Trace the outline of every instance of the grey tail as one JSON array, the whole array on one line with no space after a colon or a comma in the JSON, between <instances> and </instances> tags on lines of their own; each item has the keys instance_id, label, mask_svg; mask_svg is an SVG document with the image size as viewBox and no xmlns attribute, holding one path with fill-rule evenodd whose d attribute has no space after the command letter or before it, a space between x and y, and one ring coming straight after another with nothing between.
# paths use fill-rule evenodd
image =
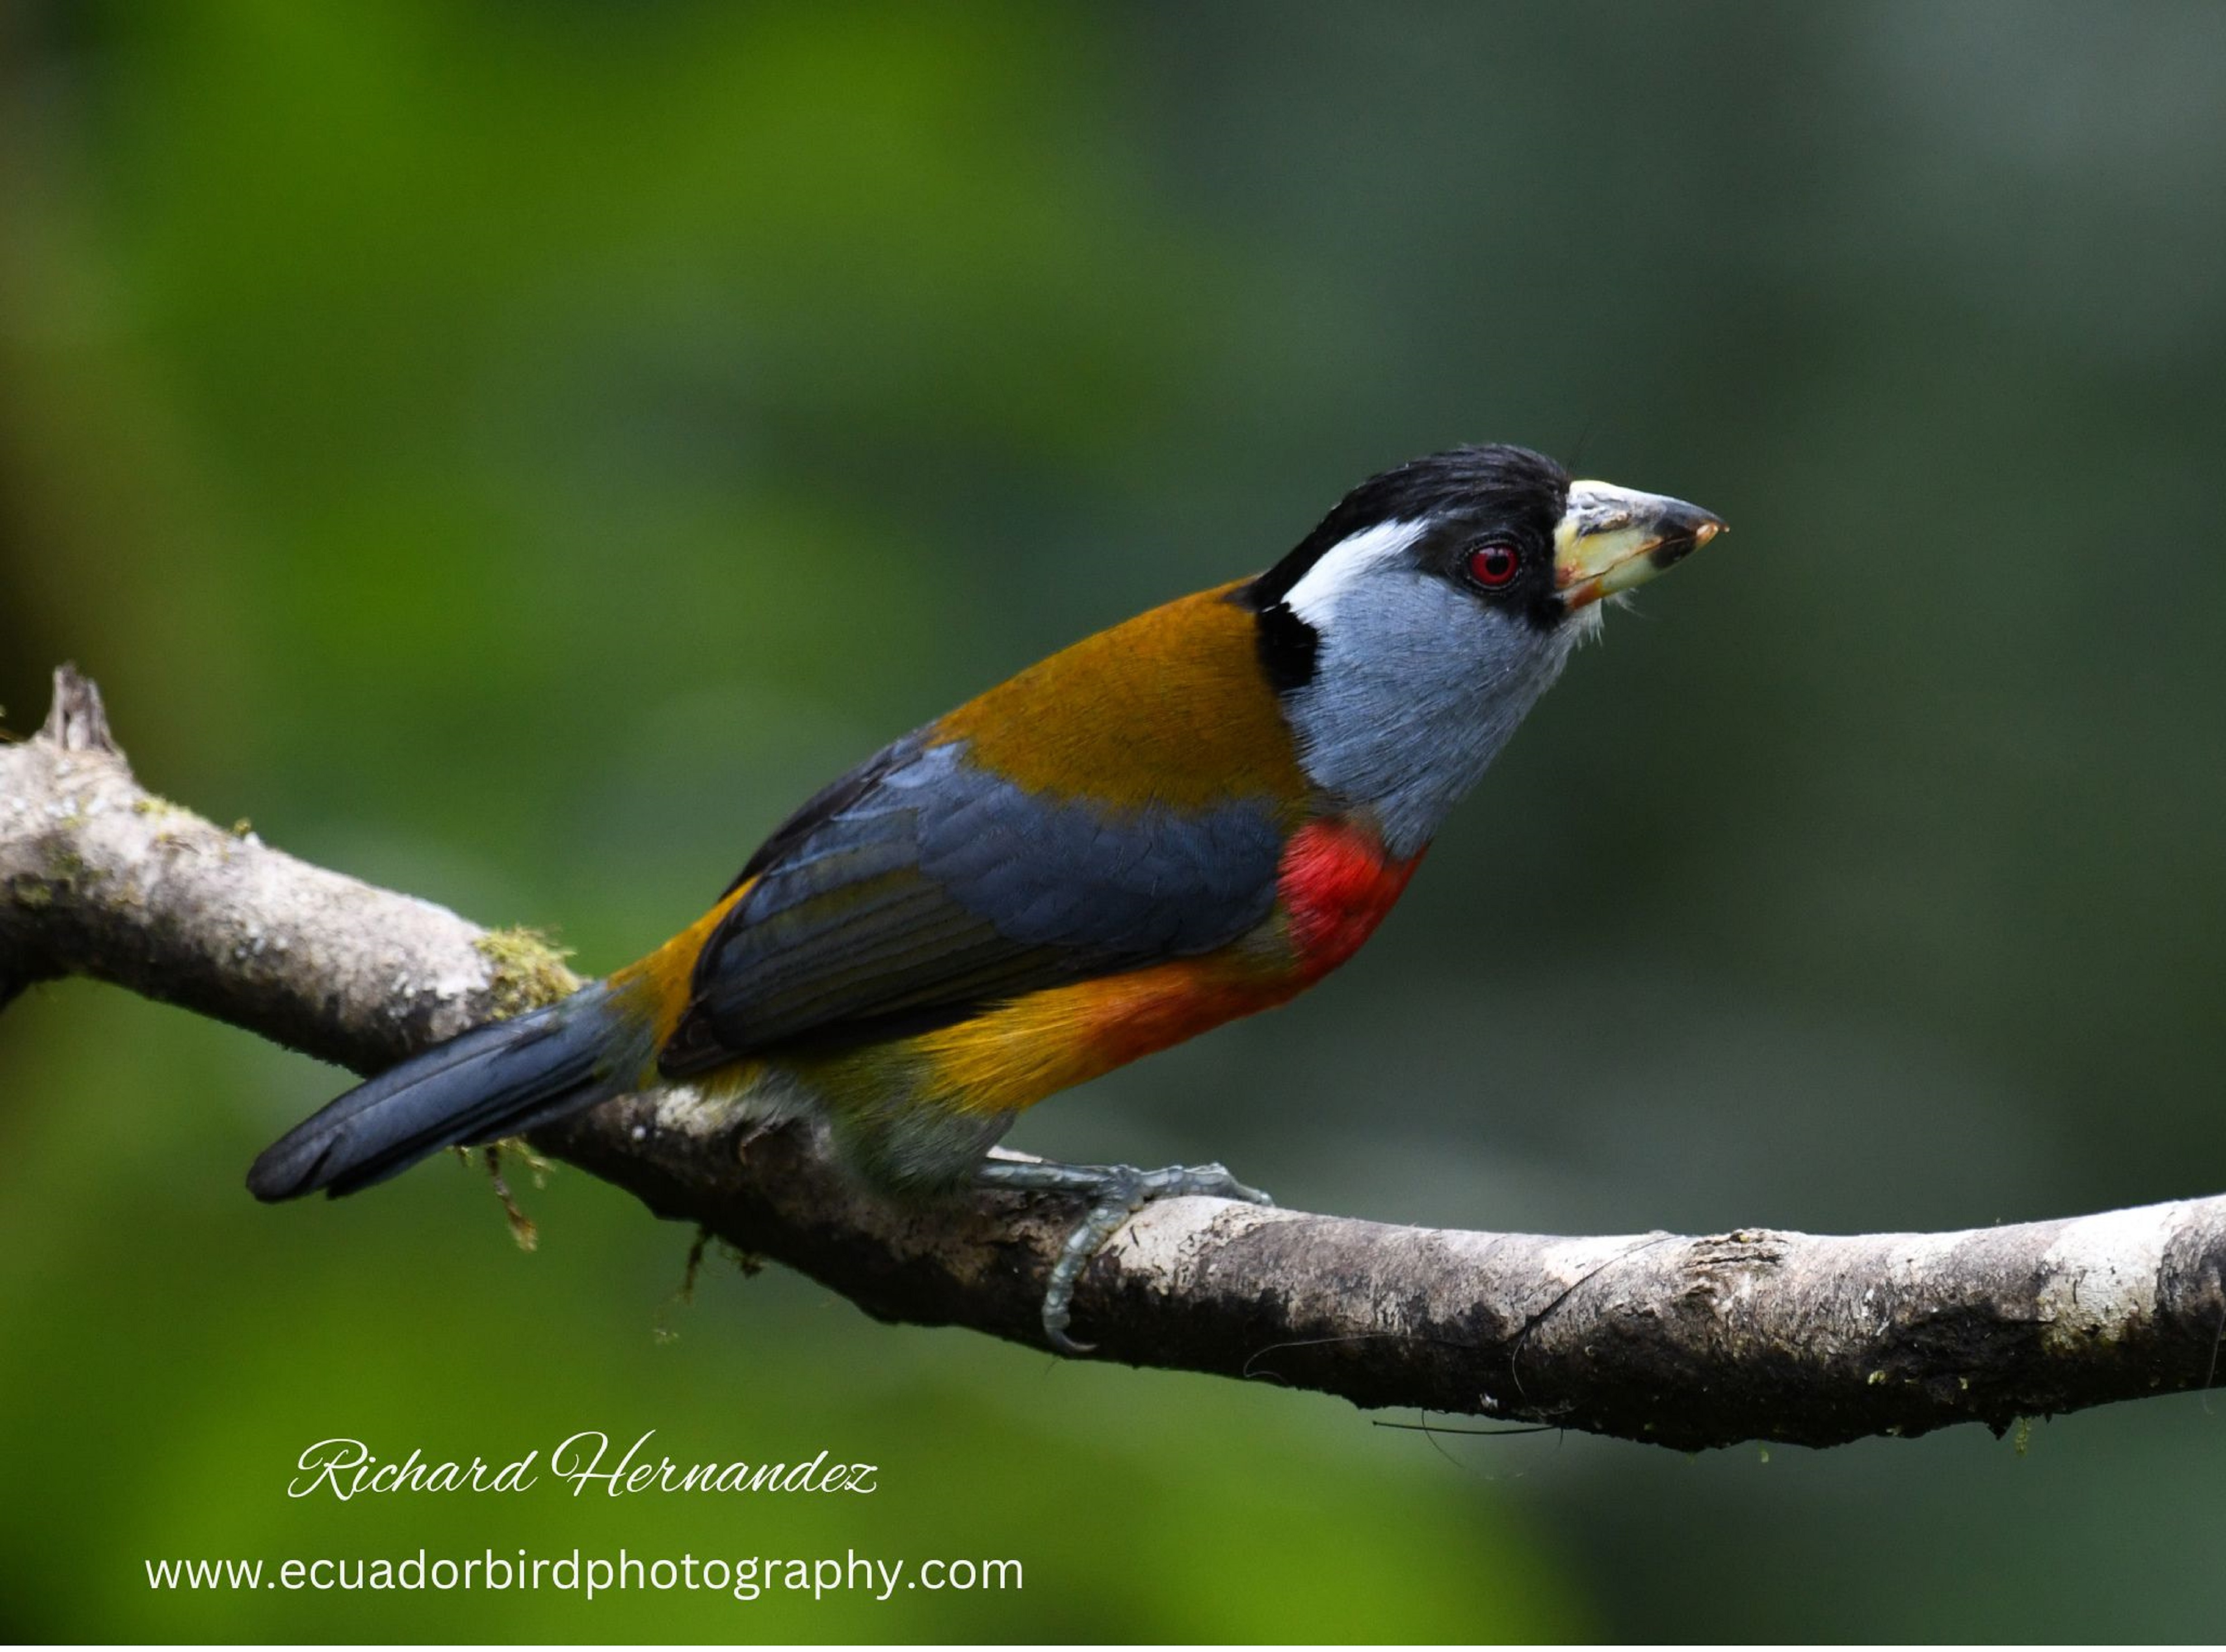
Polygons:
<instances>
[{"instance_id":1,"label":"grey tail","mask_svg":"<svg viewBox=\"0 0 2226 1652\"><path fill-rule=\"evenodd\" d=\"M512 1019L477 1026L395 1065L334 1100L265 1150L249 1170L247 1187L258 1199L275 1203L322 1190L335 1198L384 1180L445 1147L490 1142L544 1125L630 1087L626 1077L614 1075L615 1059L633 1043L604 984L595 983L552 1006Z\"/></svg>"}]
</instances>

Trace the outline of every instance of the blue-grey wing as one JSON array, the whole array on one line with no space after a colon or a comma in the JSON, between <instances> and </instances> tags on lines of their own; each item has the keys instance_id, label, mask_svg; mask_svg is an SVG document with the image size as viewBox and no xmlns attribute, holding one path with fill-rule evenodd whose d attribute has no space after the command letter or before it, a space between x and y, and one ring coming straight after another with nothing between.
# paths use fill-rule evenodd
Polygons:
<instances>
[{"instance_id":1,"label":"blue-grey wing","mask_svg":"<svg viewBox=\"0 0 2226 1652\"><path fill-rule=\"evenodd\" d=\"M1259 924L1272 909L1283 830L1268 799L1241 800L1202 811L1154 807L1114 812L1086 802L1040 798L968 761L964 742L935 745L919 734L899 741L819 795L773 835L737 881L756 880L705 943L694 970L692 1001L659 1058L666 1073L683 1076L783 1042L871 1037L962 1019L984 1006L1065 982L1213 950Z\"/></svg>"}]
</instances>

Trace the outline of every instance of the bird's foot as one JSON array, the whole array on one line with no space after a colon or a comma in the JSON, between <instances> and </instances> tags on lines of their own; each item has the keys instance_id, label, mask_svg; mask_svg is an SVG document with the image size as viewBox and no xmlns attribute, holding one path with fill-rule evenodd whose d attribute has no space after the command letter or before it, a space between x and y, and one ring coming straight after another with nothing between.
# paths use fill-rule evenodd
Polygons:
<instances>
[{"instance_id":1,"label":"bird's foot","mask_svg":"<svg viewBox=\"0 0 2226 1652\"><path fill-rule=\"evenodd\" d=\"M1073 1290L1085 1266L1137 1211L1154 1200L1180 1197L1222 1198L1264 1206L1274 1203L1269 1196L1238 1181L1223 1166L1171 1166L1148 1172L1128 1166L1080 1166L1046 1161L992 1159L981 1165L977 1185L1012 1191L1083 1194L1094 1201L1087 1216L1071 1231L1050 1274L1041 1309L1041 1322L1046 1339L1056 1350L1070 1355L1088 1354L1095 1345L1077 1341L1067 1335Z\"/></svg>"}]
</instances>

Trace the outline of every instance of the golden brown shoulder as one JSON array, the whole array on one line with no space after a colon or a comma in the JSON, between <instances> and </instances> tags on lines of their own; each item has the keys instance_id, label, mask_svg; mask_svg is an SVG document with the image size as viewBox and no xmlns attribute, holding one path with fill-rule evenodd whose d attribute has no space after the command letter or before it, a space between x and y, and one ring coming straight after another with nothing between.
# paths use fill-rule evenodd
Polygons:
<instances>
[{"instance_id":1,"label":"golden brown shoulder","mask_svg":"<svg viewBox=\"0 0 2226 1652\"><path fill-rule=\"evenodd\" d=\"M1151 802L1200 809L1243 795L1269 796L1298 809L1307 791L1287 721L1258 662L1256 617L1230 597L1240 581L1166 603L1054 654L949 714L936 725L935 742L970 741L971 759L1034 791L1137 807Z\"/></svg>"}]
</instances>

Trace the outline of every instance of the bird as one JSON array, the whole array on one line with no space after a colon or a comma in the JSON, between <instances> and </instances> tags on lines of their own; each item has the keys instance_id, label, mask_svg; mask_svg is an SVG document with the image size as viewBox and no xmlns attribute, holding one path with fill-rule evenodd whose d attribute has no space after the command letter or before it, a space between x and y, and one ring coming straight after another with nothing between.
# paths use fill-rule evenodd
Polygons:
<instances>
[{"instance_id":1,"label":"bird","mask_svg":"<svg viewBox=\"0 0 2226 1652\"><path fill-rule=\"evenodd\" d=\"M755 851L707 912L652 952L545 1008L473 1027L368 1079L287 1133L255 1160L247 1186L262 1201L356 1192L440 1150L520 1136L614 1096L684 1084L746 1121L813 1120L858 1179L894 1193L928 1198L975 1185L1089 1201L1048 1274L1040 1316L1046 1343L1065 1355L1090 1350L1071 1331L1074 1290L1088 1261L1147 1201L1191 1194L1269 1203L1218 1164L1153 1170L991 1155L1016 1119L1039 1101L1237 1018L1285 1004L1350 960L1402 896L1448 812L1473 787L1579 645L1600 630L1604 602L1660 574L1724 530L1720 518L1682 500L1571 476L1553 459L1511 444L1472 444L1416 458L1363 480L1266 571L1177 599L1078 642L889 744L800 805Z\"/></svg>"}]
</instances>

